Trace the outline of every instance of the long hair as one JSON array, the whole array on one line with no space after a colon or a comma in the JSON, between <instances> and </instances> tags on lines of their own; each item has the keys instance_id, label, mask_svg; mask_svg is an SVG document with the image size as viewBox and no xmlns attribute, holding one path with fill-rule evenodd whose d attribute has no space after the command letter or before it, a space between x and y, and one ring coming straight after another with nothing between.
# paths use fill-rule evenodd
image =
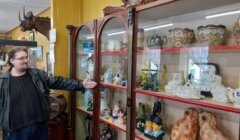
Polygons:
<instances>
[{"instance_id":1,"label":"long hair","mask_svg":"<svg viewBox=\"0 0 240 140\"><path fill-rule=\"evenodd\" d=\"M27 53L28 55L28 52L26 48L24 47L15 47L11 49L8 53L8 58L7 62L12 68L13 66L13 65L10 60L14 58L15 58L15 54L18 52L23 51Z\"/></svg>"}]
</instances>

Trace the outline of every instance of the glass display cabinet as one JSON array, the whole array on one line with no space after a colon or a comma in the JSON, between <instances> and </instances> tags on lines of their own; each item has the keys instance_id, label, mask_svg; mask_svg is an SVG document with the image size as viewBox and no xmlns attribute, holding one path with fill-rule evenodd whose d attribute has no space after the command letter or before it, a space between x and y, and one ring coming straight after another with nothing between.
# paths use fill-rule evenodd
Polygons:
<instances>
[{"instance_id":1,"label":"glass display cabinet","mask_svg":"<svg viewBox=\"0 0 240 140\"><path fill-rule=\"evenodd\" d=\"M131 101L136 104L131 108L136 108L135 113L136 120L135 124L136 132L132 131L131 135L142 135L141 139L157 139L176 140L180 138L183 133L181 126L187 125L190 128L184 128L184 132L188 133L193 136L187 139L195 140L194 136L198 136L202 139L206 139L206 126L212 133L207 136L211 139L215 136L220 137L224 136L232 140L239 140L240 108L240 96L239 92L240 82L240 61L240 44L239 40L240 34L240 16L239 8L240 4L239 0L181 0L175 1L171 0L159 1L136 7L136 13L134 31L135 35L134 38L135 42L133 52L136 56L133 61L133 66L137 69L133 72L134 82L133 89L136 98ZM218 129L221 133L215 134ZM193 131L195 127L197 131Z\"/></svg>"},{"instance_id":2,"label":"glass display cabinet","mask_svg":"<svg viewBox=\"0 0 240 140\"><path fill-rule=\"evenodd\" d=\"M72 52L74 52L73 56L73 60L74 77L79 80L82 81L86 79L96 81L95 72L96 74L96 54L95 35L95 31L94 29L96 25L96 21L94 21L75 27L73 37L73 48ZM75 139L88 139L92 138L93 134L93 123L94 121L92 116L93 114L93 109L95 108L94 104L95 96L98 95L93 93L97 92L91 89L86 89L83 94L81 90L75 94L72 94L73 98L72 97L75 110L74 119L75 117L75 132L82 132L80 133L75 133Z\"/></svg>"},{"instance_id":3,"label":"glass display cabinet","mask_svg":"<svg viewBox=\"0 0 240 140\"><path fill-rule=\"evenodd\" d=\"M98 35L98 40L99 54L98 60L99 68L99 85L98 92L100 96L99 99L99 121L101 122L99 125L98 139L106 139L110 137L113 139L126 139L126 127L127 95L127 87L128 81L127 66L128 62L127 58L128 50L128 41L126 19L126 15L124 11L119 13L110 15L98 20L97 23L98 27L97 37Z\"/></svg>"}]
</instances>

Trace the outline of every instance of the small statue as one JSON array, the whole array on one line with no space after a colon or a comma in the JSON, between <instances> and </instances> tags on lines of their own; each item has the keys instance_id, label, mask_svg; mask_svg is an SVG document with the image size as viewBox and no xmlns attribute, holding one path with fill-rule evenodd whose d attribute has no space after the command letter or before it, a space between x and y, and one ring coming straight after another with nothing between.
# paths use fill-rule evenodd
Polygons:
<instances>
[{"instance_id":1,"label":"small statue","mask_svg":"<svg viewBox=\"0 0 240 140\"><path fill-rule=\"evenodd\" d=\"M121 81L121 78L119 73L117 73L115 77L113 79L113 84L116 85L120 85Z\"/></svg>"},{"instance_id":2,"label":"small statue","mask_svg":"<svg viewBox=\"0 0 240 140\"><path fill-rule=\"evenodd\" d=\"M120 103L118 101L118 103L114 105L114 108L112 114L113 119L116 119L114 120L118 119L118 116L120 112Z\"/></svg>"},{"instance_id":3,"label":"small statue","mask_svg":"<svg viewBox=\"0 0 240 140\"><path fill-rule=\"evenodd\" d=\"M145 104L140 102L139 101L138 115L138 116L136 117L145 119L146 117L146 111Z\"/></svg>"},{"instance_id":4,"label":"small statue","mask_svg":"<svg viewBox=\"0 0 240 140\"><path fill-rule=\"evenodd\" d=\"M199 130L198 113L196 109L192 108L187 108L184 113L184 117L180 119L173 125L171 133L171 140L197 140L197 138Z\"/></svg>"},{"instance_id":5,"label":"small statue","mask_svg":"<svg viewBox=\"0 0 240 140\"><path fill-rule=\"evenodd\" d=\"M151 138L152 134L153 134L152 123L153 119L152 121L152 116L150 115L148 115L146 121L145 120L145 125L146 127L144 131L144 135L149 138Z\"/></svg>"},{"instance_id":6,"label":"small statue","mask_svg":"<svg viewBox=\"0 0 240 140\"><path fill-rule=\"evenodd\" d=\"M228 95L230 102L232 102L235 107L240 108L240 89L235 89L237 90L232 89L229 87L227 88L228 94Z\"/></svg>"},{"instance_id":7,"label":"small statue","mask_svg":"<svg viewBox=\"0 0 240 140\"><path fill-rule=\"evenodd\" d=\"M183 73L173 73L173 79L165 86L165 90L170 93L173 93L176 88L183 85L184 84L184 80Z\"/></svg>"},{"instance_id":8,"label":"small statue","mask_svg":"<svg viewBox=\"0 0 240 140\"><path fill-rule=\"evenodd\" d=\"M162 129L162 119L158 117L154 117L152 125L153 130L152 135L152 139L155 140L159 140L163 137L165 133Z\"/></svg>"},{"instance_id":9,"label":"small statue","mask_svg":"<svg viewBox=\"0 0 240 140\"><path fill-rule=\"evenodd\" d=\"M159 88L157 88L161 91L164 91L164 83L167 73L167 69L166 65L163 65L161 73L160 80Z\"/></svg>"},{"instance_id":10,"label":"small statue","mask_svg":"<svg viewBox=\"0 0 240 140\"><path fill-rule=\"evenodd\" d=\"M217 101L222 102L228 102L229 100L227 94L228 92L226 87L225 86L224 87L222 83L222 79L221 77L217 75L213 75L212 77L211 75L210 81L211 79L210 83L212 84L210 84L212 96L214 97L211 99Z\"/></svg>"},{"instance_id":11,"label":"small statue","mask_svg":"<svg viewBox=\"0 0 240 140\"><path fill-rule=\"evenodd\" d=\"M137 122L136 125L137 130L138 130L143 133L144 133L145 127L145 119L143 118L137 118L136 121Z\"/></svg>"},{"instance_id":12,"label":"small statue","mask_svg":"<svg viewBox=\"0 0 240 140\"><path fill-rule=\"evenodd\" d=\"M112 68L111 68L107 69L107 70L104 74L104 78L103 78L105 83L112 83L113 81L113 79Z\"/></svg>"},{"instance_id":13,"label":"small statue","mask_svg":"<svg viewBox=\"0 0 240 140\"><path fill-rule=\"evenodd\" d=\"M100 138L98 139L103 140L113 140L114 138L114 134L112 130L108 127L109 128L104 128L99 131L101 131L100 134Z\"/></svg>"},{"instance_id":14,"label":"small statue","mask_svg":"<svg viewBox=\"0 0 240 140\"><path fill-rule=\"evenodd\" d=\"M88 100L87 107L87 111L92 111L93 109L93 102L92 98L89 98Z\"/></svg>"},{"instance_id":15,"label":"small statue","mask_svg":"<svg viewBox=\"0 0 240 140\"><path fill-rule=\"evenodd\" d=\"M143 133L145 128L145 123L146 115L146 111L145 104L140 102L139 103L138 114L136 120L137 120L136 123L137 121L136 125L137 124L136 128L141 132Z\"/></svg>"},{"instance_id":16,"label":"small statue","mask_svg":"<svg viewBox=\"0 0 240 140\"><path fill-rule=\"evenodd\" d=\"M161 111L161 103L159 101L155 101L154 103L153 110L153 116L155 117L159 117L160 119Z\"/></svg>"},{"instance_id":17,"label":"small statue","mask_svg":"<svg viewBox=\"0 0 240 140\"><path fill-rule=\"evenodd\" d=\"M125 124L125 116L123 112L121 110L118 114L118 116L117 123L121 124Z\"/></svg>"},{"instance_id":18,"label":"small statue","mask_svg":"<svg viewBox=\"0 0 240 140\"><path fill-rule=\"evenodd\" d=\"M173 95L184 98L191 99L200 99L204 97L202 96L200 90L196 89L191 83L189 80L184 86L180 86L176 88L176 89L173 93Z\"/></svg>"},{"instance_id":19,"label":"small statue","mask_svg":"<svg viewBox=\"0 0 240 140\"><path fill-rule=\"evenodd\" d=\"M228 138L224 136L220 129L217 127L217 123L215 115L211 113L207 112L201 112L203 113L199 113L199 120L200 132L199 132L201 140L228 140Z\"/></svg>"}]
</instances>

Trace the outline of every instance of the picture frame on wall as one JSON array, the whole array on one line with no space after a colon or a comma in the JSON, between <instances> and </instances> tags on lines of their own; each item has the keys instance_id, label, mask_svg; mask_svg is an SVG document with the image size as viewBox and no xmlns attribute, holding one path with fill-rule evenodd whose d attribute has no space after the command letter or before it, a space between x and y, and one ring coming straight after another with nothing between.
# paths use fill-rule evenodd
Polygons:
<instances>
[{"instance_id":1,"label":"picture frame on wall","mask_svg":"<svg viewBox=\"0 0 240 140\"><path fill-rule=\"evenodd\" d=\"M35 36L34 31L31 31L29 34L29 41L35 41Z\"/></svg>"},{"instance_id":2,"label":"picture frame on wall","mask_svg":"<svg viewBox=\"0 0 240 140\"><path fill-rule=\"evenodd\" d=\"M36 59L39 61L43 60L43 52L42 48L43 50L42 46L37 46L36 49Z\"/></svg>"}]
</instances>

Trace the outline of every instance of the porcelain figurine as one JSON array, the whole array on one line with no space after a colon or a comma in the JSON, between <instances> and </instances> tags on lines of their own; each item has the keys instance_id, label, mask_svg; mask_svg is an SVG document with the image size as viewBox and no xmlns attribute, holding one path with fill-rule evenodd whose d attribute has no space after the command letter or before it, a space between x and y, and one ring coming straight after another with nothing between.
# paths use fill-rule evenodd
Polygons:
<instances>
[{"instance_id":1,"label":"porcelain figurine","mask_svg":"<svg viewBox=\"0 0 240 140\"><path fill-rule=\"evenodd\" d=\"M153 140L159 140L163 137L165 133L162 129L162 119L158 117L154 117L152 125L153 130L152 137Z\"/></svg>"},{"instance_id":2,"label":"porcelain figurine","mask_svg":"<svg viewBox=\"0 0 240 140\"><path fill-rule=\"evenodd\" d=\"M86 74L87 74L87 78L91 80L93 80L94 64L93 61L93 56L92 54L89 58L88 56L88 62Z\"/></svg>"},{"instance_id":3,"label":"porcelain figurine","mask_svg":"<svg viewBox=\"0 0 240 140\"><path fill-rule=\"evenodd\" d=\"M199 136L201 140L229 140L229 138L227 138L227 137L223 135L222 131L223 129L218 127L217 124L217 120L214 114L213 113L205 112L206 111L199 113L199 125L200 127Z\"/></svg>"},{"instance_id":4,"label":"porcelain figurine","mask_svg":"<svg viewBox=\"0 0 240 140\"><path fill-rule=\"evenodd\" d=\"M90 106L88 105L91 98L93 98L93 90L91 89L86 89L85 93L84 94L84 103L85 107L86 107Z\"/></svg>"},{"instance_id":5,"label":"porcelain figurine","mask_svg":"<svg viewBox=\"0 0 240 140\"><path fill-rule=\"evenodd\" d=\"M121 110L118 114L118 116L117 123L121 124L125 124L125 116L123 112Z\"/></svg>"},{"instance_id":6,"label":"porcelain figurine","mask_svg":"<svg viewBox=\"0 0 240 140\"><path fill-rule=\"evenodd\" d=\"M232 102L233 103L235 107L240 108L240 89L239 88L235 90L234 90L229 87L227 88L228 92L228 96L230 100L230 102Z\"/></svg>"},{"instance_id":7,"label":"porcelain figurine","mask_svg":"<svg viewBox=\"0 0 240 140\"><path fill-rule=\"evenodd\" d=\"M138 35L137 40L138 38L137 43L137 49L139 50L143 50L144 46L144 29L140 29L142 28L138 29L138 32L137 37Z\"/></svg>"},{"instance_id":8,"label":"porcelain figurine","mask_svg":"<svg viewBox=\"0 0 240 140\"><path fill-rule=\"evenodd\" d=\"M162 69L161 70L160 81L159 86L158 90L159 88L159 91L164 91L164 83L167 73L167 69L166 65L163 65Z\"/></svg>"},{"instance_id":9,"label":"porcelain figurine","mask_svg":"<svg viewBox=\"0 0 240 140\"><path fill-rule=\"evenodd\" d=\"M105 128L101 129L100 135L99 138L101 140L113 140L114 138L114 134L112 130L108 127L109 128Z\"/></svg>"},{"instance_id":10,"label":"porcelain figurine","mask_svg":"<svg viewBox=\"0 0 240 140\"><path fill-rule=\"evenodd\" d=\"M101 100L100 105L101 113L104 117L106 115L106 111L109 110L108 113L109 111L109 115L111 111L110 110L108 106L109 102L109 98L110 100L109 96L110 94L109 93L109 89L108 88L104 88L103 92L102 90L101 93Z\"/></svg>"},{"instance_id":11,"label":"porcelain figurine","mask_svg":"<svg viewBox=\"0 0 240 140\"><path fill-rule=\"evenodd\" d=\"M165 87L165 91L170 92L168 93L173 93L176 88L183 85L184 84L184 80L183 73L179 72L180 73L173 73L173 78Z\"/></svg>"},{"instance_id":12,"label":"porcelain figurine","mask_svg":"<svg viewBox=\"0 0 240 140\"><path fill-rule=\"evenodd\" d=\"M173 126L171 132L171 140L196 140L198 139L199 129L198 115L198 111L196 109L192 108L186 108L184 112L184 117L178 120Z\"/></svg>"},{"instance_id":13,"label":"porcelain figurine","mask_svg":"<svg viewBox=\"0 0 240 140\"><path fill-rule=\"evenodd\" d=\"M87 111L92 111L93 109L93 99L91 98L88 99L87 107Z\"/></svg>"},{"instance_id":14,"label":"porcelain figurine","mask_svg":"<svg viewBox=\"0 0 240 140\"><path fill-rule=\"evenodd\" d=\"M113 81L113 79L112 68L111 68L107 69L107 70L104 74L103 78L105 83L112 83Z\"/></svg>"},{"instance_id":15,"label":"porcelain figurine","mask_svg":"<svg viewBox=\"0 0 240 140\"><path fill-rule=\"evenodd\" d=\"M206 43L210 46L215 46L224 45L226 36L226 26L222 25L207 25L205 26L199 26L197 29L197 31L195 35L197 40L197 42L202 43Z\"/></svg>"},{"instance_id":16,"label":"porcelain figurine","mask_svg":"<svg viewBox=\"0 0 240 140\"><path fill-rule=\"evenodd\" d=\"M214 76L211 76L210 80L211 80L209 84L210 84L211 90L210 90L212 94L213 98L211 99L213 100L221 102L229 102L229 100L227 94L228 93L227 89L222 83L222 79L221 77L217 75L212 75Z\"/></svg>"},{"instance_id":17,"label":"porcelain figurine","mask_svg":"<svg viewBox=\"0 0 240 140\"><path fill-rule=\"evenodd\" d=\"M204 97L202 96L200 91L201 90L199 90L193 87L189 80L184 86L180 86L176 88L176 89L173 93L173 95L184 98L191 99L200 99Z\"/></svg>"},{"instance_id":18,"label":"porcelain figurine","mask_svg":"<svg viewBox=\"0 0 240 140\"><path fill-rule=\"evenodd\" d=\"M144 103L139 102L139 105L137 118L141 118L146 119L146 108Z\"/></svg>"},{"instance_id":19,"label":"porcelain figurine","mask_svg":"<svg viewBox=\"0 0 240 140\"><path fill-rule=\"evenodd\" d=\"M161 113L161 103L159 101L155 101L154 103L153 110L153 116L156 117L160 117Z\"/></svg>"},{"instance_id":20,"label":"porcelain figurine","mask_svg":"<svg viewBox=\"0 0 240 140\"><path fill-rule=\"evenodd\" d=\"M151 138L151 137L153 133L152 122L153 120L151 115L148 115L146 120L145 123L146 129L145 127L144 134L145 136Z\"/></svg>"},{"instance_id":21,"label":"porcelain figurine","mask_svg":"<svg viewBox=\"0 0 240 140\"><path fill-rule=\"evenodd\" d=\"M105 108L104 110L103 108L103 114L105 119L108 120L111 116L111 110L109 108Z\"/></svg>"},{"instance_id":22,"label":"porcelain figurine","mask_svg":"<svg viewBox=\"0 0 240 140\"><path fill-rule=\"evenodd\" d=\"M136 125L137 130L138 130L143 133L144 133L145 127L145 119L143 118L137 118L136 121L137 122Z\"/></svg>"},{"instance_id":23,"label":"porcelain figurine","mask_svg":"<svg viewBox=\"0 0 240 140\"><path fill-rule=\"evenodd\" d=\"M136 127L139 131L143 133L145 128L145 124L146 114L146 108L144 103L139 102L138 113L137 111L138 114L136 119L137 121L136 122L137 126Z\"/></svg>"},{"instance_id":24,"label":"porcelain figurine","mask_svg":"<svg viewBox=\"0 0 240 140\"><path fill-rule=\"evenodd\" d=\"M113 79L113 84L116 85L120 85L121 81L121 78L120 73L117 73L115 77Z\"/></svg>"},{"instance_id":25,"label":"porcelain figurine","mask_svg":"<svg viewBox=\"0 0 240 140\"><path fill-rule=\"evenodd\" d=\"M120 107L119 103L118 103L114 105L114 108L112 114L113 119L118 119L118 116L120 112Z\"/></svg>"},{"instance_id":26,"label":"porcelain figurine","mask_svg":"<svg viewBox=\"0 0 240 140\"><path fill-rule=\"evenodd\" d=\"M108 44L107 46L108 50L112 51L116 49L116 44L114 40L110 40L109 39Z\"/></svg>"},{"instance_id":27,"label":"porcelain figurine","mask_svg":"<svg viewBox=\"0 0 240 140\"><path fill-rule=\"evenodd\" d=\"M233 27L233 31L237 45L240 45L240 16L239 16Z\"/></svg>"}]
</instances>

